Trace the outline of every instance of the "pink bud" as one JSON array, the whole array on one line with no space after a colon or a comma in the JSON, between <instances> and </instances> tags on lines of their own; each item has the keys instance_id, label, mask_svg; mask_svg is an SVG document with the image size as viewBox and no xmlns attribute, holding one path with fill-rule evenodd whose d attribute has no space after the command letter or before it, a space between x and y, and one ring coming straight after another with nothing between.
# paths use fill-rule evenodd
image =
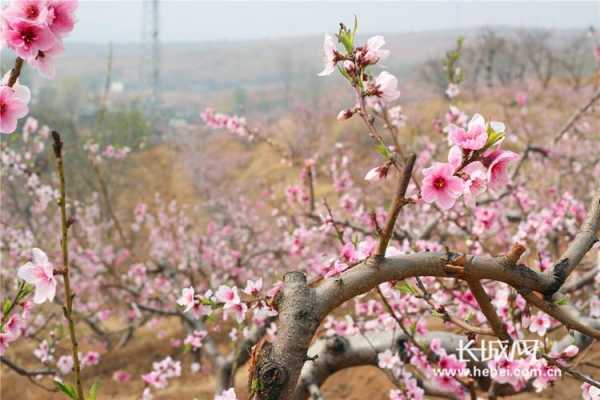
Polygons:
<instances>
[{"instance_id":1,"label":"pink bud","mask_svg":"<svg viewBox=\"0 0 600 400\"><path fill-rule=\"evenodd\" d=\"M346 120L351 118L353 116L354 112L352 109L347 109L340 111L337 116L337 120L340 121Z\"/></svg>"},{"instance_id":2,"label":"pink bud","mask_svg":"<svg viewBox=\"0 0 600 400\"><path fill-rule=\"evenodd\" d=\"M574 345L570 345L564 349L561 354L562 357L565 358L571 358L578 354L579 350L580 349L576 346Z\"/></svg>"}]
</instances>

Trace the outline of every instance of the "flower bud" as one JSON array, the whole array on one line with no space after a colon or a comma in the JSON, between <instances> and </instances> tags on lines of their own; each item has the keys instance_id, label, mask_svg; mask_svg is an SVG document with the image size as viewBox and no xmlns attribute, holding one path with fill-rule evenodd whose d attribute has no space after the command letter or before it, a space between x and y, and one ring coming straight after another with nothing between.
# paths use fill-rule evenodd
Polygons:
<instances>
[{"instance_id":1,"label":"flower bud","mask_svg":"<svg viewBox=\"0 0 600 400\"><path fill-rule=\"evenodd\" d=\"M354 110L352 109L346 109L340 111L337 116L337 120L340 121L346 120L351 118L354 114Z\"/></svg>"}]
</instances>

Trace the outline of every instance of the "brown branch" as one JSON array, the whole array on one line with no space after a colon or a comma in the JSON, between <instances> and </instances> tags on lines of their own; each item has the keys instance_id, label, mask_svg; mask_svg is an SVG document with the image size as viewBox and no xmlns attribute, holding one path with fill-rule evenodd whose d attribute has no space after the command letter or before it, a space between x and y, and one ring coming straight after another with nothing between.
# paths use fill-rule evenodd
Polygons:
<instances>
[{"instance_id":1,"label":"brown branch","mask_svg":"<svg viewBox=\"0 0 600 400\"><path fill-rule=\"evenodd\" d=\"M58 392L54 387L48 387L38 382L36 377L40 375L52 375L56 374L56 371L50 369L46 370L32 370L34 371L27 370L19 366L10 360L4 357L5 356L0 356L0 362L20 375L26 377L30 382L32 384L48 392Z\"/></svg>"},{"instance_id":2,"label":"brown branch","mask_svg":"<svg viewBox=\"0 0 600 400\"><path fill-rule=\"evenodd\" d=\"M395 197L389 211L387 220L381 236L379 240L379 244L374 257L384 257L387 247L392 236L397 218L402 207L408 203L406 197L406 192L412 176L412 173L416 159L416 155L413 153L408 157L406 165L401 176Z\"/></svg>"},{"instance_id":3,"label":"brown branch","mask_svg":"<svg viewBox=\"0 0 600 400\"><path fill-rule=\"evenodd\" d=\"M34 370L28 370L18 365L14 362L4 356L0 356L0 362L10 368L18 374L22 376L31 377L35 377L39 375L55 375L56 371L52 369Z\"/></svg>"},{"instance_id":4,"label":"brown branch","mask_svg":"<svg viewBox=\"0 0 600 400\"><path fill-rule=\"evenodd\" d=\"M14 66L11 70L7 86L12 87L14 86L18 79L21 73L24 62L23 58L17 57L15 61L15 65Z\"/></svg>"},{"instance_id":5,"label":"brown branch","mask_svg":"<svg viewBox=\"0 0 600 400\"><path fill-rule=\"evenodd\" d=\"M313 213L315 209L315 198L314 181L314 177L311 166L306 166L306 172L307 184L309 191L309 209L311 213Z\"/></svg>"},{"instance_id":6,"label":"brown branch","mask_svg":"<svg viewBox=\"0 0 600 400\"><path fill-rule=\"evenodd\" d=\"M338 224L335 220L331 209L326 199L323 202L323 203L327 211L332 224L333 225L336 232L337 237L343 247L344 243L345 244L342 232L341 231L338 226Z\"/></svg>"},{"instance_id":7,"label":"brown branch","mask_svg":"<svg viewBox=\"0 0 600 400\"><path fill-rule=\"evenodd\" d=\"M593 283L596 277L600 272L599 268L594 268L589 271L582 276L576 281L575 281L563 286L560 290L561 293L569 293L580 289L584 287Z\"/></svg>"},{"instance_id":8,"label":"brown branch","mask_svg":"<svg viewBox=\"0 0 600 400\"><path fill-rule=\"evenodd\" d=\"M280 399L290 399L294 390L306 358L306 353L312 338L320 323L315 290L307 285L307 278L303 273L294 271L286 274L283 279L284 284L275 301L279 313L277 338L273 344L266 343L259 355L252 373L260 383L255 394L257 400Z\"/></svg>"},{"instance_id":9,"label":"brown branch","mask_svg":"<svg viewBox=\"0 0 600 400\"><path fill-rule=\"evenodd\" d=\"M552 358L547 356L543 356L548 362L548 363L554 366L576 378L593 386L600 388L600 381L597 381L586 375L585 375L574 369L564 365Z\"/></svg>"},{"instance_id":10,"label":"brown branch","mask_svg":"<svg viewBox=\"0 0 600 400\"><path fill-rule=\"evenodd\" d=\"M303 366L300 379L291 398L295 400L305 400L309 394L309 388L312 384L319 388L332 375L338 371L345 369L363 365L370 365L378 367L378 354L388 349L399 352L401 356L405 356L402 344L410 339L405 335L385 330L385 332L370 332L365 334L349 336L336 336L320 339L313 344L307 352L307 360ZM450 353L455 353L461 340L466 341L466 337L446 332L431 332L418 338L419 347L429 347L432 339L439 339L443 347ZM419 386L423 387L428 395L437 396L453 399L458 399L448 393L440 391L435 385L417 378Z\"/></svg>"},{"instance_id":11,"label":"brown branch","mask_svg":"<svg viewBox=\"0 0 600 400\"><path fill-rule=\"evenodd\" d=\"M92 167L99 184L100 189L106 208L118 234L124 246L131 251L130 245L124 233L120 223L113 209L108 191L107 186L95 161L91 161Z\"/></svg>"},{"instance_id":12,"label":"brown branch","mask_svg":"<svg viewBox=\"0 0 600 400\"><path fill-rule=\"evenodd\" d=\"M54 143L53 147L59 175L60 188L60 194L59 203L61 219L61 247L63 266L64 270L62 274L64 282L65 290L66 304L63 308L64 315L68 323L68 327L71 344L72 355L76 379L76 387L78 400L85 400L81 379L81 370L79 358L78 342L75 330L75 324L73 316L73 302L74 294L71 289L70 283L69 266L68 231L70 224L67 217L66 210L66 189L63 158L62 147L63 149L63 143L59 133L53 130L52 135Z\"/></svg>"},{"instance_id":13,"label":"brown branch","mask_svg":"<svg viewBox=\"0 0 600 400\"><path fill-rule=\"evenodd\" d=\"M503 323L500 319L496 311L480 281L471 279L466 279L467 283L471 291L490 325L495 335L502 340L511 341L511 338L506 329Z\"/></svg>"},{"instance_id":14,"label":"brown branch","mask_svg":"<svg viewBox=\"0 0 600 400\"><path fill-rule=\"evenodd\" d=\"M587 217L580 230L573 240L572 240L567 249L561 256L559 262L555 264L551 272L554 278L555 283L549 292L544 294L551 295L558 291L585 255L598 240L596 233L600 227L600 189L598 189L593 197L588 213Z\"/></svg>"},{"instance_id":15,"label":"brown branch","mask_svg":"<svg viewBox=\"0 0 600 400\"><path fill-rule=\"evenodd\" d=\"M325 279L316 288L320 317L323 318L344 302L367 291L383 282L397 281L412 277L422 276L457 277L445 271L443 267L449 263L457 261L461 256L455 253L442 253L425 252L413 254L386 258L376 263L376 269L373 262L364 262L344 272L337 277ZM514 265L507 265L505 257L468 256L465 262L464 275L457 278L480 280L489 279L506 283L521 290L526 289L530 290L528 297L534 297L545 305L544 301L533 295L531 291L544 293L554 286L554 280L550 275L539 273L522 264ZM574 317L565 315L557 306L541 308L568 326L572 329L578 330L589 336L600 337L600 332L578 321Z\"/></svg>"},{"instance_id":16,"label":"brown branch","mask_svg":"<svg viewBox=\"0 0 600 400\"><path fill-rule=\"evenodd\" d=\"M600 99L600 88L592 96L588 101L588 102L574 112L555 136L553 143L556 144L569 130L579 119L594 103Z\"/></svg>"},{"instance_id":17,"label":"brown branch","mask_svg":"<svg viewBox=\"0 0 600 400\"><path fill-rule=\"evenodd\" d=\"M570 329L576 330L590 337L600 340L600 330L585 324L580 321L580 316L575 313L575 311L566 306L561 306L547 301L539 297L531 291L523 290L519 290L519 292L527 301L535 306L542 311L561 322L565 326Z\"/></svg>"},{"instance_id":18,"label":"brown branch","mask_svg":"<svg viewBox=\"0 0 600 400\"><path fill-rule=\"evenodd\" d=\"M429 352L424 348L415 341L413 336L407 330L403 322L400 317L398 317L390 304L385 296L381 290L378 285L376 289L378 294L385 306L388 312L396 322L406 336L408 340L412 342L419 350L425 354Z\"/></svg>"}]
</instances>

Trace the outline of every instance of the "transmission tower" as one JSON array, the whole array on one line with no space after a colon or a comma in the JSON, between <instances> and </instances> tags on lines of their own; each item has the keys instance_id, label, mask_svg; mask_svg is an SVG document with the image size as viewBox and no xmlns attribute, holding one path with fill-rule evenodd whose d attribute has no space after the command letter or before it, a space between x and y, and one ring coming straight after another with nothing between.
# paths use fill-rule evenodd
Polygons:
<instances>
[{"instance_id":1,"label":"transmission tower","mask_svg":"<svg viewBox=\"0 0 600 400\"><path fill-rule=\"evenodd\" d=\"M159 14L159 0L143 0L142 29L142 57L141 61L142 83L144 88L150 88L150 95L144 103L147 110L151 115L156 115L160 106L160 42L159 25L160 21Z\"/></svg>"}]
</instances>

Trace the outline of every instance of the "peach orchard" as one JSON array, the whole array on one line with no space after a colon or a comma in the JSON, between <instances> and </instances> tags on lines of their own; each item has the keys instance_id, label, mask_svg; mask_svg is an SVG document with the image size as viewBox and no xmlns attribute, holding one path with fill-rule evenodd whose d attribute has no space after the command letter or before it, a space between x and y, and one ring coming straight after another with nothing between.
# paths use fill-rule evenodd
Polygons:
<instances>
[{"instance_id":1,"label":"peach orchard","mask_svg":"<svg viewBox=\"0 0 600 400\"><path fill-rule=\"evenodd\" d=\"M600 253L596 244L600 220L599 81L596 70L579 92L578 102L565 121L548 114L543 133L529 117L546 106L543 92L534 84L513 94L511 121L462 106L462 39L445 56L447 114L431 117L431 132L408 142L403 136L412 118L404 114L399 80L382 63L391 56L383 36L374 36L359 44L356 23L324 38L322 79L339 79L347 82L346 107L336 116L339 124L359 119L371 143L372 169L356 170L356 149L343 142L310 158L300 159L249 120L208 109L200 114L208 128L250 145L266 142L285 164L299 172L296 183L281 193L267 190L261 200L213 198L216 211L211 221L198 230L192 208L157 196L153 204L138 203L133 210L113 210L101 175L107 163L117 164L137 150L89 142L80 148L96 172L102 189L83 201L71 199L63 161L72 155L63 146L71 140L29 116L30 92L18 79L23 69L30 68L51 79L54 75L53 58L64 50L62 39L74 28L76 0L13 0L2 8L0 39L3 50L14 52L15 62L0 86L0 115L2 182L2 307L0 350L2 364L27 379L28 383L78 400L102 398L102 381L83 379L81 371L103 362L104 353L118 352L136 340L136 331L167 318L179 321L186 334L169 344L182 351L153 363L138 377L125 369L114 371L115 382L144 381L138 398L151 399L179 379L183 368L215 376L215 399L324 399L320 386L336 371L362 365L375 365L395 384L388 398L419 400L428 395L454 399L495 398L545 390L569 376L579 381L582 399L600 399L600 382L580 369L590 347L600 338ZM10 354L15 345L33 342L35 363L22 364ZM248 393L234 393L235 374L240 367L249 369ZM485 345L493 341L505 347L493 357L483 357ZM505 349L527 342L535 343L534 350L515 354ZM320 199L316 183L330 185L336 195ZM55 172L43 173L41 159L54 159ZM93 342L96 350L80 352L80 341ZM118 319L120 328L112 331L103 322ZM100 211L109 208L109 219Z\"/></svg>"}]
</instances>

